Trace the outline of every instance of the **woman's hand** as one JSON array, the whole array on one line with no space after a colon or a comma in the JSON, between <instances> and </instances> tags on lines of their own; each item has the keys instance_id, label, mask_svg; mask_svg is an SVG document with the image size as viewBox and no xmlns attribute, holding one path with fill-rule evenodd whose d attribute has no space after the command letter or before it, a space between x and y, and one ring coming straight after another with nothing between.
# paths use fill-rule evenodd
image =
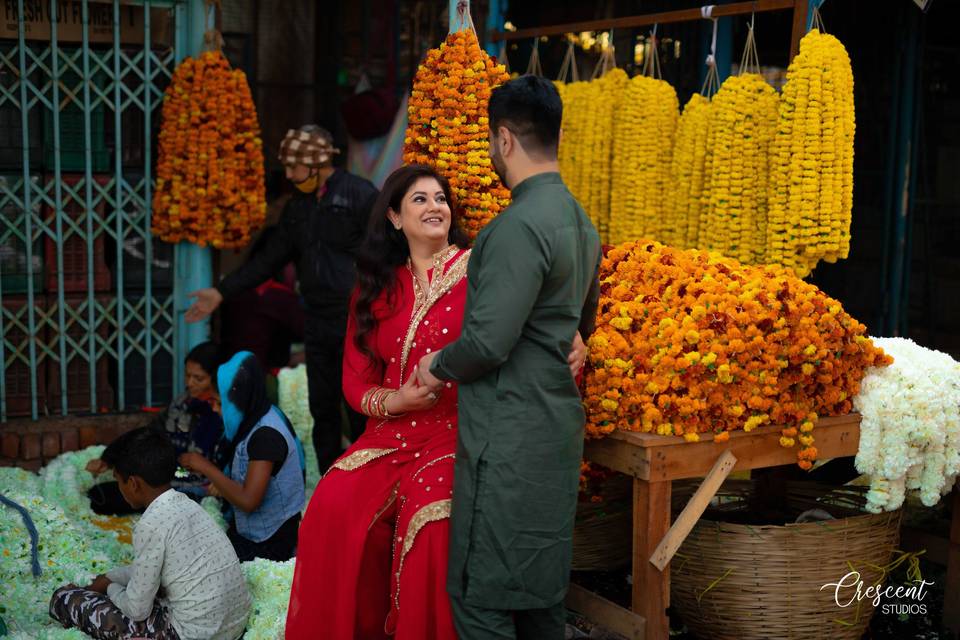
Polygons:
<instances>
[{"instance_id":1,"label":"woman's hand","mask_svg":"<svg viewBox=\"0 0 960 640\"><path fill-rule=\"evenodd\" d=\"M219 498L223 497L223 495L220 491L215 485L209 483L206 488L207 495L212 497Z\"/></svg>"},{"instance_id":2,"label":"woman's hand","mask_svg":"<svg viewBox=\"0 0 960 640\"><path fill-rule=\"evenodd\" d=\"M181 455L178 460L179 465L185 468L189 471L206 476L208 475L207 471L214 465L202 455L194 452L189 452Z\"/></svg>"},{"instance_id":3,"label":"woman's hand","mask_svg":"<svg viewBox=\"0 0 960 640\"><path fill-rule=\"evenodd\" d=\"M575 378L584 365L587 357L588 352L587 348L582 339L581 335L578 330L574 338L571 351L568 357L568 363L572 374Z\"/></svg>"},{"instance_id":4,"label":"woman's hand","mask_svg":"<svg viewBox=\"0 0 960 640\"><path fill-rule=\"evenodd\" d=\"M106 472L109 468L107 464L103 460L99 459L92 459L86 465L85 469L93 475L96 476Z\"/></svg>"},{"instance_id":5,"label":"woman's hand","mask_svg":"<svg viewBox=\"0 0 960 640\"><path fill-rule=\"evenodd\" d=\"M418 385L418 367L415 366L406 383L386 399L383 407L392 415L397 415L427 409L435 405L439 399L439 392L432 392L429 387Z\"/></svg>"}]
</instances>

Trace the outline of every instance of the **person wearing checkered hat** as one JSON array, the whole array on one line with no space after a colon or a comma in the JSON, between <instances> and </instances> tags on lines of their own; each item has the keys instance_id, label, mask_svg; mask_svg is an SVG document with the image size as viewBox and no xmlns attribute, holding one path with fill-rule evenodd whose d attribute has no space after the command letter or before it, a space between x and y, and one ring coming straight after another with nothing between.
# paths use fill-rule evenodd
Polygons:
<instances>
[{"instance_id":1,"label":"person wearing checkered hat","mask_svg":"<svg viewBox=\"0 0 960 640\"><path fill-rule=\"evenodd\" d=\"M353 411L343 400L341 384L343 349L350 295L356 279L355 255L365 234L370 211L379 191L371 182L333 166L333 157L339 153L328 130L312 124L289 130L280 145L278 158L285 168L286 177L298 189L285 206L273 235L264 247L214 287L203 289L190 294L195 300L185 315L188 322L196 322L209 316L224 299L260 285L291 261L296 265L300 289L306 306L305 340L310 410L314 419L313 440L320 472L324 473L342 452L342 409L346 411L354 440L363 432L365 417Z\"/></svg>"}]
</instances>

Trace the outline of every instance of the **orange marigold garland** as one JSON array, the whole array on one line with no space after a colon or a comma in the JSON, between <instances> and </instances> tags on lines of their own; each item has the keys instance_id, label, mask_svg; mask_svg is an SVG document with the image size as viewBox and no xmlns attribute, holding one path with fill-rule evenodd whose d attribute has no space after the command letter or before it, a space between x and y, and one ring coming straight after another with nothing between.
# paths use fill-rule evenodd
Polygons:
<instances>
[{"instance_id":1,"label":"orange marigold garland","mask_svg":"<svg viewBox=\"0 0 960 640\"><path fill-rule=\"evenodd\" d=\"M487 105L493 88L509 80L509 73L480 48L476 35L471 29L449 34L439 48L430 50L415 76L408 109L409 122L405 137L404 162L432 165L450 181L463 227L472 238L510 202L510 193L501 183L492 166L488 153L488 129Z\"/></svg>"},{"instance_id":2,"label":"orange marigold garland","mask_svg":"<svg viewBox=\"0 0 960 640\"><path fill-rule=\"evenodd\" d=\"M243 247L263 224L266 214L262 144L256 111L244 73L233 69L220 51L208 51L195 58L186 58L177 68L165 93L159 142L156 189L153 202L152 231L163 240L169 242L189 241L202 246L210 245L219 249Z\"/></svg>"},{"instance_id":3,"label":"orange marigold garland","mask_svg":"<svg viewBox=\"0 0 960 640\"><path fill-rule=\"evenodd\" d=\"M801 446L797 456L801 467L809 470L817 456L812 433L818 416L848 414L867 366L884 366L893 361L867 337L865 327L846 313L838 302L778 265L746 266L713 252L675 249L655 242L629 242L610 249L600 266L601 298L595 334L590 338L585 400L588 436L599 437L617 428L679 436L695 442L701 433L714 432L724 439L730 430L750 430L765 424L783 425L781 444L786 447Z\"/></svg>"}]
</instances>

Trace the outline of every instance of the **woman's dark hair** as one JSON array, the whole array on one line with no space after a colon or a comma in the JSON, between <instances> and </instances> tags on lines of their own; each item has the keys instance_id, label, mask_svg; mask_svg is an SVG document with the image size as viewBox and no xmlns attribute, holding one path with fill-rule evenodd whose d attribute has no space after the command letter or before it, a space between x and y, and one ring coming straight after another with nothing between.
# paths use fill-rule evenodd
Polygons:
<instances>
[{"instance_id":1,"label":"woman's dark hair","mask_svg":"<svg viewBox=\"0 0 960 640\"><path fill-rule=\"evenodd\" d=\"M465 249L469 243L468 237L459 224L459 215L452 197L449 182L432 168L424 165L407 165L396 170L387 179L371 211L366 236L357 256L358 289L353 308L356 327L354 341L357 348L373 361L375 355L365 339L378 323L372 311L372 305L383 291L388 291L388 303L392 305L397 266L404 265L409 256L409 248L402 231L395 229L387 216L388 208L399 213L405 195L419 178L433 178L440 184L451 210L451 222L448 238L449 243Z\"/></svg>"},{"instance_id":2,"label":"woman's dark hair","mask_svg":"<svg viewBox=\"0 0 960 640\"><path fill-rule=\"evenodd\" d=\"M166 434L147 427L142 427L128 432L120 436L104 449L101 459L125 480L132 476L140 476L150 487L160 487L173 481L177 466L175 448Z\"/></svg>"},{"instance_id":3,"label":"woman's dark hair","mask_svg":"<svg viewBox=\"0 0 960 640\"><path fill-rule=\"evenodd\" d=\"M199 365L211 378L215 388L217 370L222 361L222 357L220 347L215 343L211 341L207 341L199 344L194 347L190 351L185 358L185 362L193 362Z\"/></svg>"}]
</instances>

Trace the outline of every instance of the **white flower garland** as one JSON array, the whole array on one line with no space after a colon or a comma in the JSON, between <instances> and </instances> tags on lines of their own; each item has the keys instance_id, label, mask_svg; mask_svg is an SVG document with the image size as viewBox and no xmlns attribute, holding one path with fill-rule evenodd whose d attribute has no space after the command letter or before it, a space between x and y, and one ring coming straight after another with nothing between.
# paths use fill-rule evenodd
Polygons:
<instances>
[{"instance_id":1,"label":"white flower garland","mask_svg":"<svg viewBox=\"0 0 960 640\"><path fill-rule=\"evenodd\" d=\"M869 369L861 384L861 391L853 400L855 409L862 415L860 444L856 460L857 470L871 478L871 489L867 496L867 509L873 512L894 510L902 505L907 491L918 491L923 505L932 506L950 491L960 471L960 364L944 353L924 348L904 338L873 338L874 343L895 359L889 367Z\"/></svg>"},{"instance_id":2,"label":"white flower garland","mask_svg":"<svg viewBox=\"0 0 960 640\"><path fill-rule=\"evenodd\" d=\"M316 453L312 444L313 419L309 407L309 401L306 365L300 365L295 368L286 368L281 370L278 375L278 401L279 407L289 419L303 445L305 454L307 476L306 481L306 504L308 504L314 489L320 478L317 463Z\"/></svg>"}]
</instances>

